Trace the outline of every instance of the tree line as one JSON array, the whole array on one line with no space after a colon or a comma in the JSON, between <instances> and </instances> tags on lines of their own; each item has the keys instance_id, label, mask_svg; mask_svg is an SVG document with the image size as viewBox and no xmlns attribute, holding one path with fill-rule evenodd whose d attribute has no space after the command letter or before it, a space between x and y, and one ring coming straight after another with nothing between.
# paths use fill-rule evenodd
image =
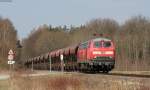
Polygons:
<instances>
[{"instance_id":1,"label":"tree line","mask_svg":"<svg viewBox=\"0 0 150 90\"><path fill-rule=\"evenodd\" d=\"M0 19L0 69L3 69L9 66L7 64L8 59L7 58L9 49L17 50L16 49L17 36L17 32L15 28L10 20L6 18L7 19L1 18Z\"/></svg>"}]
</instances>

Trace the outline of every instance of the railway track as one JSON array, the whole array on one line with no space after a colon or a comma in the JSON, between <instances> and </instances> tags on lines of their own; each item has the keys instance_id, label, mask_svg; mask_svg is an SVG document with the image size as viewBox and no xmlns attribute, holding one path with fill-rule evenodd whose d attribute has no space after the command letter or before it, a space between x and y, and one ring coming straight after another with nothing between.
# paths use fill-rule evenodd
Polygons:
<instances>
[{"instance_id":1,"label":"railway track","mask_svg":"<svg viewBox=\"0 0 150 90\"><path fill-rule=\"evenodd\" d=\"M46 75L55 74L53 73L57 74L61 74L59 73L64 74L78 75L92 75L97 76L101 75L110 76L118 76L131 77L144 78L150 78L150 75L149 74L145 75L141 74L135 74L121 73L113 73L115 72L106 73L98 72L98 73L84 72L77 72L79 71L71 72L63 72L63 73L60 71L56 71L48 72L50 71L37 70L38 71L35 70L38 74L39 72Z\"/></svg>"},{"instance_id":2,"label":"railway track","mask_svg":"<svg viewBox=\"0 0 150 90\"><path fill-rule=\"evenodd\" d=\"M150 78L150 75L146 75L138 74L128 74L116 73L109 73L107 74L102 74L104 75L108 75L121 76L132 77L145 78Z\"/></svg>"},{"instance_id":3,"label":"railway track","mask_svg":"<svg viewBox=\"0 0 150 90\"><path fill-rule=\"evenodd\" d=\"M105 75L114 76L118 76L131 77L144 78L150 78L150 75L134 74L129 74L125 73L127 74L123 73L104 73L100 72L96 73L84 72L65 72L65 74L73 74L86 75Z\"/></svg>"}]
</instances>

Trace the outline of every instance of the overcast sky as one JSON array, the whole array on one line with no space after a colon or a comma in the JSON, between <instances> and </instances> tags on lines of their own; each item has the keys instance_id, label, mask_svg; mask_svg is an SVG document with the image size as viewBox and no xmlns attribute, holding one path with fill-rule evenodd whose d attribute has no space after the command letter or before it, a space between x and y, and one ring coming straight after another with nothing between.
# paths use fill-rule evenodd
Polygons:
<instances>
[{"instance_id":1,"label":"overcast sky","mask_svg":"<svg viewBox=\"0 0 150 90\"><path fill-rule=\"evenodd\" d=\"M68 25L73 25L77 26L81 24L85 24L88 21L95 18L110 18L114 19L119 22L123 22L129 18L133 16L142 15L148 17L150 16L150 0L12 0L12 2L4 2L5 0L1 0L0 1L0 16L4 18L9 18L13 23L18 32L19 36L19 38L22 38L27 37L31 30L36 27L43 24L50 24L56 26L61 25L65 25L70 26ZM10 0L6 0L7 1L9 1Z\"/></svg>"}]
</instances>

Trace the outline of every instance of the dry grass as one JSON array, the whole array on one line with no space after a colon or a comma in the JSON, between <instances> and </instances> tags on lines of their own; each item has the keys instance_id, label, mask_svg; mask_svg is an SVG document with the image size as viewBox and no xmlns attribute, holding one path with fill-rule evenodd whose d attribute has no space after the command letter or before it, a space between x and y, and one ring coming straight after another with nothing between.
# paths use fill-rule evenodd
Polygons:
<instances>
[{"instance_id":1,"label":"dry grass","mask_svg":"<svg viewBox=\"0 0 150 90\"><path fill-rule=\"evenodd\" d=\"M0 82L0 90L150 90L150 85L149 87L150 80L146 79L134 79L128 78L130 79L124 79L113 77L98 75L90 75L68 74L54 74L47 76L29 77L24 77L20 76L20 74L16 73L18 74L14 74L9 80L1 81Z\"/></svg>"},{"instance_id":2,"label":"dry grass","mask_svg":"<svg viewBox=\"0 0 150 90\"><path fill-rule=\"evenodd\" d=\"M81 86L80 81L78 78L74 77L59 75L46 76L42 77L44 76L39 77L41 76L35 77L21 77L17 75L13 75L9 81L10 81L9 84L10 86L8 90L80 90L81 87L79 86Z\"/></svg>"},{"instance_id":3,"label":"dry grass","mask_svg":"<svg viewBox=\"0 0 150 90\"><path fill-rule=\"evenodd\" d=\"M0 90L8 90L9 84L7 83L10 83L6 80L1 80L0 83Z\"/></svg>"}]
</instances>

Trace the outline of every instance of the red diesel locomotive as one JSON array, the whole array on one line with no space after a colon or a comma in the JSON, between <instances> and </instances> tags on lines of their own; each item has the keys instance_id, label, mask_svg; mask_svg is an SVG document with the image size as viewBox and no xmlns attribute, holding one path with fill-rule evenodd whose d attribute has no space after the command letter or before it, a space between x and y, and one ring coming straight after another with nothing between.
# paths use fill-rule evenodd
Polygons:
<instances>
[{"instance_id":1,"label":"red diesel locomotive","mask_svg":"<svg viewBox=\"0 0 150 90\"><path fill-rule=\"evenodd\" d=\"M115 48L113 42L111 40L104 38L95 38L97 39L92 39L86 42L80 44L77 52L77 60L78 66L80 71L84 70L85 71L101 71L106 72L110 71L114 68L115 60Z\"/></svg>"},{"instance_id":2,"label":"red diesel locomotive","mask_svg":"<svg viewBox=\"0 0 150 90\"><path fill-rule=\"evenodd\" d=\"M60 59L60 55L63 55L64 58L63 59L64 70L67 71L91 71L98 72L100 71L107 72L111 71L114 67L115 63L115 47L113 41L109 39L105 38L98 38L94 39L91 39L85 42L81 43L80 44L69 47L62 49L56 50L49 53L41 56L35 57L32 59L27 60L25 64L27 65L25 66L31 67L31 64L39 64L33 66L38 66L40 63L45 62L49 63L49 64L44 64L48 66L46 67L49 68L49 66L50 62L51 62L51 69L54 70L61 70L61 63L62 63ZM39 58L40 57L42 58Z\"/></svg>"}]
</instances>

